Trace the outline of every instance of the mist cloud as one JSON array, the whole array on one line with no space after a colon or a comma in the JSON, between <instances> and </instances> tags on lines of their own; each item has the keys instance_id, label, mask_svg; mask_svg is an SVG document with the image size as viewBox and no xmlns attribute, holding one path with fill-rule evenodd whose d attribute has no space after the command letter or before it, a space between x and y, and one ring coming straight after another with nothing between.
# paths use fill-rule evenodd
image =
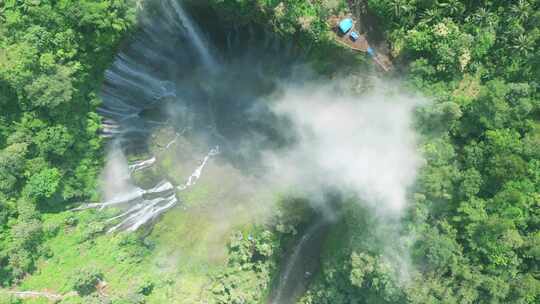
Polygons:
<instances>
[{"instance_id":1,"label":"mist cloud","mask_svg":"<svg viewBox=\"0 0 540 304\"><path fill-rule=\"evenodd\" d=\"M134 190L134 186L130 183L130 175L127 160L123 152L120 148L118 142L113 142L108 148L105 166L101 174L100 183L102 196L104 201L108 201L130 191Z\"/></svg>"},{"instance_id":2,"label":"mist cloud","mask_svg":"<svg viewBox=\"0 0 540 304\"><path fill-rule=\"evenodd\" d=\"M414 183L418 169L422 162L417 147L417 139L412 125L414 108L422 103L420 98L411 96L392 88L387 84L377 83L368 93L358 96L337 90L335 85L328 84L314 83L300 86L287 86L271 107L274 113L289 120L298 139L294 145L282 151L266 153L265 161L271 172L271 180L277 180L293 189L303 189L306 193L315 194L328 187L348 193L354 193L362 200L374 207L377 212L398 214L405 208L407 189Z\"/></svg>"}]
</instances>

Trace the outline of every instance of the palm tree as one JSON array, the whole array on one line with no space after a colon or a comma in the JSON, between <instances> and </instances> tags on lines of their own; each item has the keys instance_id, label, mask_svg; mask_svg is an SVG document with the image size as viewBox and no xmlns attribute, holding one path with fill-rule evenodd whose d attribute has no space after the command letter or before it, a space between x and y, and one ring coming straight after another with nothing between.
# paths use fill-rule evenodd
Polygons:
<instances>
[{"instance_id":1,"label":"palm tree","mask_svg":"<svg viewBox=\"0 0 540 304\"><path fill-rule=\"evenodd\" d=\"M16 0L17 4L15 5L20 8L22 12L27 12L30 7L35 6L40 4L40 1L38 0Z\"/></svg>"},{"instance_id":2,"label":"palm tree","mask_svg":"<svg viewBox=\"0 0 540 304\"><path fill-rule=\"evenodd\" d=\"M448 12L449 15L451 15L455 16L461 14L465 11L465 8L462 3L458 0L448 0L448 2L438 4L440 5L438 6L444 9L444 10Z\"/></svg>"},{"instance_id":3,"label":"palm tree","mask_svg":"<svg viewBox=\"0 0 540 304\"><path fill-rule=\"evenodd\" d=\"M28 1L21 0L17 0L17 7L19 7L23 12L27 12L29 6L27 2Z\"/></svg>"},{"instance_id":4,"label":"palm tree","mask_svg":"<svg viewBox=\"0 0 540 304\"><path fill-rule=\"evenodd\" d=\"M508 23L506 25L505 23L504 36L508 37L512 39L521 35L523 35L526 33L526 29L522 26L524 25L517 20L513 19Z\"/></svg>"},{"instance_id":5,"label":"palm tree","mask_svg":"<svg viewBox=\"0 0 540 304\"><path fill-rule=\"evenodd\" d=\"M422 22L426 23L439 19L441 16L441 10L437 8L434 8L425 10L422 16Z\"/></svg>"},{"instance_id":6,"label":"palm tree","mask_svg":"<svg viewBox=\"0 0 540 304\"><path fill-rule=\"evenodd\" d=\"M489 16L490 13L488 11L485 7L482 7L478 9L473 15L474 20L480 23L484 22Z\"/></svg>"},{"instance_id":7,"label":"palm tree","mask_svg":"<svg viewBox=\"0 0 540 304\"><path fill-rule=\"evenodd\" d=\"M482 7L473 15L473 20L480 24L484 24L493 27L495 24L497 20L497 16L491 12L489 12L486 8Z\"/></svg>"},{"instance_id":8,"label":"palm tree","mask_svg":"<svg viewBox=\"0 0 540 304\"><path fill-rule=\"evenodd\" d=\"M512 48L525 55L526 56L532 51L534 50L534 39L531 37L525 34L521 34L515 38L513 42Z\"/></svg>"},{"instance_id":9,"label":"palm tree","mask_svg":"<svg viewBox=\"0 0 540 304\"><path fill-rule=\"evenodd\" d=\"M526 0L518 0L518 2L510 7L510 11L514 17L521 21L527 20L530 14L530 3Z\"/></svg>"},{"instance_id":10,"label":"palm tree","mask_svg":"<svg viewBox=\"0 0 540 304\"><path fill-rule=\"evenodd\" d=\"M410 11L412 10L412 6L410 5L408 0L393 0L392 2L392 6L394 14L397 17L401 17L406 14Z\"/></svg>"}]
</instances>

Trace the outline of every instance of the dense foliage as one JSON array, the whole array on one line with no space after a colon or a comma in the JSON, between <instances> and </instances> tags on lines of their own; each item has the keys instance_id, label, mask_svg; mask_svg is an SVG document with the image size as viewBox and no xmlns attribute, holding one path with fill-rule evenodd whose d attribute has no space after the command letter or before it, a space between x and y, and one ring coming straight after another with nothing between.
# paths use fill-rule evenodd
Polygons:
<instances>
[{"instance_id":1,"label":"dense foliage","mask_svg":"<svg viewBox=\"0 0 540 304\"><path fill-rule=\"evenodd\" d=\"M329 237L323 270L302 302L310 303L536 303L540 298L540 231L540 97L538 83L540 76L540 2L533 0L508 1L410 0L354 0L347 3L358 18L369 17L387 39L396 69L395 74L404 75L408 84L431 98L434 102L419 111L417 125L424 138L421 148L427 161L411 196L414 203L402 224L403 233L392 238L399 246L393 246L406 261L397 265L388 260L388 244L379 240L392 234L376 231L389 223L370 220L371 212L348 204L344 222L334 229L334 236ZM303 31L317 39L325 36L318 26L306 27L305 20L319 20L340 12L340 1L224 1L214 2L240 5L245 12L262 12L275 22L278 31L292 33ZM375 38L379 33L367 32Z\"/></svg>"},{"instance_id":2,"label":"dense foliage","mask_svg":"<svg viewBox=\"0 0 540 304\"><path fill-rule=\"evenodd\" d=\"M344 236L336 253L330 245L323 273L303 301L307 303L537 303L540 298L540 231L540 122L540 97L538 89L540 54L540 1L405 1L356 1L355 5L376 15L389 40L398 72L403 72L411 86L431 97L435 102L419 112L418 128L424 135L423 152L427 162L421 173L412 197L414 204L403 224L407 229L406 236L395 236L396 242L403 242L401 256L411 252L409 263L394 266L387 258L387 245L370 236L375 228L386 223L360 225L367 220L364 212L347 212ZM407 277L399 276L406 266Z\"/></svg>"},{"instance_id":3,"label":"dense foliage","mask_svg":"<svg viewBox=\"0 0 540 304\"><path fill-rule=\"evenodd\" d=\"M286 1L264 0L251 1L249 0L210 0L209 3L215 7L228 18L236 21L245 22L253 22L254 19L263 22L271 24L274 30L284 35L290 35L302 33L310 33L312 38L317 40L327 34L326 18L332 14L346 8L346 3L342 1L317 1L318 3L313 3L310 1Z\"/></svg>"},{"instance_id":4,"label":"dense foliage","mask_svg":"<svg viewBox=\"0 0 540 304\"><path fill-rule=\"evenodd\" d=\"M0 226L0 284L5 284L24 275L32 269L35 258L40 254L39 245L45 236L38 211L63 209L67 202L86 199L96 195L96 177L101 165L101 141L97 133L100 121L95 109L99 103L98 92L104 69L111 60L119 40L131 26L134 13L125 0L105 1L70 0L54 1L7 0L0 4Z\"/></svg>"}]
</instances>

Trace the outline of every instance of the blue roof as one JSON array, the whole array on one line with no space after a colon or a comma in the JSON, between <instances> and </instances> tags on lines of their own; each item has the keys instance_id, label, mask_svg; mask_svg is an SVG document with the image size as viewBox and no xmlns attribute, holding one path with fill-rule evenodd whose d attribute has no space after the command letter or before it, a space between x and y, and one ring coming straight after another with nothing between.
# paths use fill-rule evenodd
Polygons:
<instances>
[{"instance_id":1,"label":"blue roof","mask_svg":"<svg viewBox=\"0 0 540 304\"><path fill-rule=\"evenodd\" d=\"M350 38L354 41L358 40L360 36L359 35L357 32L353 31L350 34Z\"/></svg>"},{"instance_id":2,"label":"blue roof","mask_svg":"<svg viewBox=\"0 0 540 304\"><path fill-rule=\"evenodd\" d=\"M375 51L370 47L368 47L367 52L370 56L374 56L375 55Z\"/></svg>"},{"instance_id":3,"label":"blue roof","mask_svg":"<svg viewBox=\"0 0 540 304\"><path fill-rule=\"evenodd\" d=\"M345 34L353 27L353 20L349 18L342 20L339 24L339 28L342 33Z\"/></svg>"}]
</instances>

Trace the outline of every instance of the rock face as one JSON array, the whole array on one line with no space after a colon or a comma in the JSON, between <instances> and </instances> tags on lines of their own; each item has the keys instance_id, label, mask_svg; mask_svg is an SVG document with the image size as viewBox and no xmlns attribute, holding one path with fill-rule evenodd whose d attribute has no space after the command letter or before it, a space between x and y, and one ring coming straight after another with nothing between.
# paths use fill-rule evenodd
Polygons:
<instances>
[{"instance_id":1,"label":"rock face","mask_svg":"<svg viewBox=\"0 0 540 304\"><path fill-rule=\"evenodd\" d=\"M130 150L133 146L142 145L155 128L167 123L159 122L159 110L166 103L174 102L181 98L178 93L177 84L171 81L171 76L155 70L154 65L169 65L175 61L179 64L189 58L192 61L199 61L207 72L214 71L219 67L209 48L209 45L196 24L186 13L176 0L159 1L158 10L164 20L153 20L142 18L142 29L130 48L118 54L111 68L106 71L106 79L102 95L104 103L98 112L105 118L102 125L101 134L119 144L121 150ZM147 190L133 184L131 175L154 166L158 160L155 156L129 164L118 164L122 167L127 167L127 172L120 178L128 181L126 186L101 203L88 203L73 210L82 210L92 208L101 209L112 207L123 209L119 214L108 220L112 225L107 232L113 232L121 230L134 231L154 220L179 202L176 193L195 185L209 159L219 153L219 148L215 147L209 152L184 184L176 186L165 178ZM192 48L184 52L184 59L170 54L173 49L170 45L171 41L160 34L176 35L191 44ZM180 135L176 133L176 137L163 148L168 150ZM119 161L126 161L124 156ZM158 113L157 121L154 113ZM174 109L183 108L179 106Z\"/></svg>"},{"instance_id":2,"label":"rock face","mask_svg":"<svg viewBox=\"0 0 540 304\"><path fill-rule=\"evenodd\" d=\"M118 146L120 151L130 157L134 155L148 155L143 159L128 164L124 156L123 165L126 173L119 179L126 180L129 186L108 192L103 202L86 204L74 210L116 208L122 211L109 220L110 232L122 230L133 231L153 221L166 211L180 203L177 193L195 185L201 176L208 162L219 153L235 164L251 162L265 146L276 146L275 136L282 136L275 130L280 124L264 102L255 102L272 93L279 80L289 73L304 50L295 49L293 42L284 43L272 32L254 25L213 25L211 20L201 28L176 0L149 2L150 8L141 12L139 29L123 47L106 73L101 95L103 102L98 111L103 118L100 134ZM179 145L180 138L203 142L189 158L198 160L196 165L179 163L179 167L187 167L190 175L184 171L185 177L164 176L148 181L153 173L153 168L162 168L160 154ZM175 135L158 144L159 151L149 144L158 131L168 129ZM247 139L257 138L257 149L251 149L248 154L243 148ZM280 138L280 142L286 142L287 138ZM135 185L135 178L141 185Z\"/></svg>"}]
</instances>

